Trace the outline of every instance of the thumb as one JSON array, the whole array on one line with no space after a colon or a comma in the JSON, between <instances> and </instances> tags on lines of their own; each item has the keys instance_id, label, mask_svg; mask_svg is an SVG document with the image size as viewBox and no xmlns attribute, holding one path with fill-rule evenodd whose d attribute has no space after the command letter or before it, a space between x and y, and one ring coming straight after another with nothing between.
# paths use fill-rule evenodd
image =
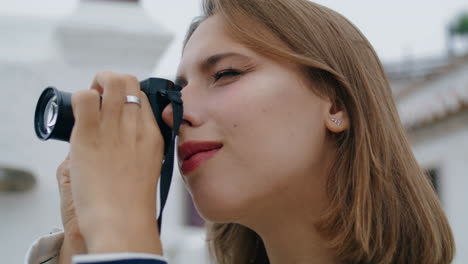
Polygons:
<instances>
[{"instance_id":1,"label":"thumb","mask_svg":"<svg viewBox=\"0 0 468 264\"><path fill-rule=\"evenodd\" d=\"M57 180L59 187L60 198L61 204L61 209L62 221L64 225L65 229L70 229L70 224L73 228L73 220L75 217L75 210L72 195L70 172L70 155L68 154L64 161L58 166L57 171Z\"/></svg>"},{"instance_id":2,"label":"thumb","mask_svg":"<svg viewBox=\"0 0 468 264\"><path fill-rule=\"evenodd\" d=\"M69 193L70 189L70 154L69 152L63 162L57 167L56 175L60 193L62 195L64 191Z\"/></svg>"}]
</instances>

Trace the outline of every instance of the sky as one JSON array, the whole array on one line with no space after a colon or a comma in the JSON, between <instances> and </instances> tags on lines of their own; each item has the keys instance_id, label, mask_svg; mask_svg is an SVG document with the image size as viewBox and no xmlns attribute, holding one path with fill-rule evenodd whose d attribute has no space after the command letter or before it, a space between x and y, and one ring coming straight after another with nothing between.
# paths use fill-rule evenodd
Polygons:
<instances>
[{"instance_id":1,"label":"sky","mask_svg":"<svg viewBox=\"0 0 468 264\"><path fill-rule=\"evenodd\" d=\"M464 10L468 11L468 0L394 0L390 1L358 0L349 1L341 0L316 0L316 2L336 10L348 18L360 29L373 45L381 59L385 62L394 62L410 57L414 58L443 55L446 51L446 32L447 26L454 18ZM176 69L180 54L181 43L187 27L190 22L199 12L200 0L141 0L142 5L151 17L170 31L174 32L176 37L168 50L155 68L155 72L163 77L169 77L173 75ZM0 15L5 14L11 15L56 17L70 14L80 0L0 0Z\"/></svg>"}]
</instances>

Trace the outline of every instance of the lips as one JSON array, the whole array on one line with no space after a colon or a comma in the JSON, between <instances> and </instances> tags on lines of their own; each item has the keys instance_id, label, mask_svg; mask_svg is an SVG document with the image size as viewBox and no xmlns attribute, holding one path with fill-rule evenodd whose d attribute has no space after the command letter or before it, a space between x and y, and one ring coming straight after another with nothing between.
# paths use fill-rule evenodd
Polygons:
<instances>
[{"instance_id":1,"label":"lips","mask_svg":"<svg viewBox=\"0 0 468 264\"><path fill-rule=\"evenodd\" d=\"M192 142L187 142L183 144L178 147L178 155L179 159L182 163L181 169L183 174L187 174L195 169L203 162L211 158L223 145L219 142L198 142L190 141Z\"/></svg>"}]
</instances>

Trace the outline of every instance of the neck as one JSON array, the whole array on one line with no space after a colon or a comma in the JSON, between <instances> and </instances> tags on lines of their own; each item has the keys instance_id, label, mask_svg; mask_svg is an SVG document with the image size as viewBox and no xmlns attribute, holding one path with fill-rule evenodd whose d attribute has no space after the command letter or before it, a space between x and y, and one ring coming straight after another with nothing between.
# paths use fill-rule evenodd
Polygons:
<instances>
[{"instance_id":1,"label":"neck","mask_svg":"<svg viewBox=\"0 0 468 264\"><path fill-rule=\"evenodd\" d=\"M326 181L331 163L334 159L335 152L328 152L323 157L302 173L291 176L288 182L284 184L284 188L277 190L266 199L261 199L264 203L257 203L250 211L239 218L236 222L244 225L255 231L262 238L269 260L270 264L281 264L285 263L296 264L336 264L340 263L334 251L326 246L326 242L316 229L315 225L317 218L323 214L327 202L326 191Z\"/></svg>"},{"instance_id":2,"label":"neck","mask_svg":"<svg viewBox=\"0 0 468 264\"><path fill-rule=\"evenodd\" d=\"M288 188L284 188L284 191L277 192L276 195L270 198L267 203L255 208L254 216L239 222L244 224L254 231L261 237L266 249L271 264L280 264L284 263L299 264L305 263L310 264L337 264L339 263L332 249L327 248L325 242L316 229L314 224L317 220L317 216L322 215L324 209L326 199L325 188L327 166L327 162L324 160L315 172L314 176L304 172L303 178L294 178L297 180L289 182ZM309 181L313 178L313 182Z\"/></svg>"},{"instance_id":3,"label":"neck","mask_svg":"<svg viewBox=\"0 0 468 264\"><path fill-rule=\"evenodd\" d=\"M300 264L304 263L311 264L335 264L339 263L331 250L325 247L325 243L309 220L312 218L306 215L291 217L284 217L284 212L280 215L270 219L276 219L269 226L265 226L265 222L263 222L260 228L253 229L261 236L264 244L271 264L289 263L294 264Z\"/></svg>"}]
</instances>

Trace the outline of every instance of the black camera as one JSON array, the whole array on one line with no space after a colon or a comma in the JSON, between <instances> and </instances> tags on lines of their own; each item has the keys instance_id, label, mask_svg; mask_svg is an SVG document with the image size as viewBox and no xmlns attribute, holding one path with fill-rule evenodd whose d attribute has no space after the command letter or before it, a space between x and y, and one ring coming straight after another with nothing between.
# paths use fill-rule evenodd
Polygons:
<instances>
[{"instance_id":1,"label":"black camera","mask_svg":"<svg viewBox=\"0 0 468 264\"><path fill-rule=\"evenodd\" d=\"M71 133L74 123L74 119L71 102L71 93L58 90L54 87L48 87L42 93L36 107L34 123L35 131L39 139L44 140L54 139L64 141L69 141ZM169 103L174 103L182 106L180 88L170 81L165 79L155 78L150 78L140 82L140 88L147 96L151 105L155 118L159 126L164 139L166 152L170 142L172 134L172 129L165 124L162 119L162 111ZM180 115L176 118L182 118Z\"/></svg>"},{"instance_id":2,"label":"black camera","mask_svg":"<svg viewBox=\"0 0 468 264\"><path fill-rule=\"evenodd\" d=\"M160 216L158 220L158 226L161 227L162 214L169 190L172 176L174 156L174 150L175 138L182 120L183 112L183 104L181 98L181 88L169 80L157 78L150 78L140 82L140 88L148 97L151 107L164 139L164 160L161 171L160 188L161 201L160 212ZM35 132L39 139L44 140L54 139L69 142L74 123L74 118L71 101L72 94L67 92L61 91L53 87L48 87L42 93L38 101L36 108L34 122ZM166 125L162 118L162 113L164 109L168 104L172 104L173 110L173 129Z\"/></svg>"}]
</instances>

